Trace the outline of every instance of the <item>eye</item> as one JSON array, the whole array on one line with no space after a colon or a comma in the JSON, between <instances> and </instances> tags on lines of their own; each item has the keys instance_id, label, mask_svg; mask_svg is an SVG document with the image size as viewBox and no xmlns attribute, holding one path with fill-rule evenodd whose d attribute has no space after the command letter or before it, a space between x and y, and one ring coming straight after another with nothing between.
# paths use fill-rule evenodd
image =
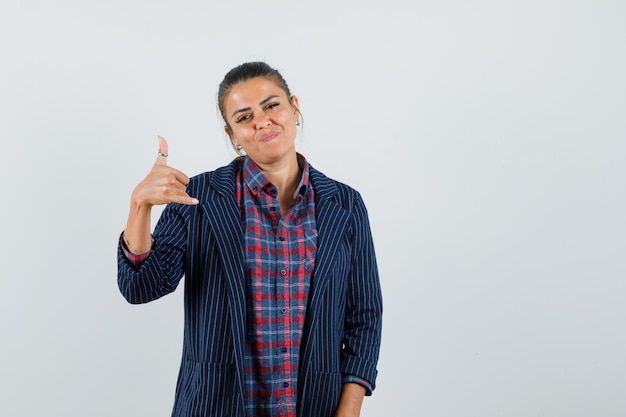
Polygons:
<instances>
[{"instance_id":1,"label":"eye","mask_svg":"<svg viewBox=\"0 0 626 417\"><path fill-rule=\"evenodd\" d=\"M238 123L240 123L248 120L252 117L248 114L244 114L237 118L235 122Z\"/></svg>"},{"instance_id":2,"label":"eye","mask_svg":"<svg viewBox=\"0 0 626 417\"><path fill-rule=\"evenodd\" d=\"M269 103L266 107L266 109L270 110L276 108L274 107L278 107L280 103Z\"/></svg>"}]
</instances>

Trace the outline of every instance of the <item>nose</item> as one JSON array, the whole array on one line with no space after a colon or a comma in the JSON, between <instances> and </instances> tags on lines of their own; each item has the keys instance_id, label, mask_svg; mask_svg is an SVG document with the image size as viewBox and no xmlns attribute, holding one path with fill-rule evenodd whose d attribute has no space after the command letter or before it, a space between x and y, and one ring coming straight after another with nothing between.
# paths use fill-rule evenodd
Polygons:
<instances>
[{"instance_id":1,"label":"nose","mask_svg":"<svg viewBox=\"0 0 626 417\"><path fill-rule=\"evenodd\" d=\"M268 128L272 123L269 117L265 114L263 114L257 118L257 129L261 129Z\"/></svg>"}]
</instances>

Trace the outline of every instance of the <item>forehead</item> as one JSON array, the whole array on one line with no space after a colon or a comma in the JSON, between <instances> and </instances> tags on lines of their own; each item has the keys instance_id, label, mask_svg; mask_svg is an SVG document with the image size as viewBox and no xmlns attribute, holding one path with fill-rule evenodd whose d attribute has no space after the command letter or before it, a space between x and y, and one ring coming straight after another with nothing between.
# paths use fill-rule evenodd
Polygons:
<instances>
[{"instance_id":1,"label":"forehead","mask_svg":"<svg viewBox=\"0 0 626 417\"><path fill-rule=\"evenodd\" d=\"M231 107L239 107L242 105L250 106L256 104L270 96L277 96L286 98L286 94L283 90L274 80L261 77L257 77L236 84L232 87L225 100L225 104L227 109Z\"/></svg>"}]
</instances>

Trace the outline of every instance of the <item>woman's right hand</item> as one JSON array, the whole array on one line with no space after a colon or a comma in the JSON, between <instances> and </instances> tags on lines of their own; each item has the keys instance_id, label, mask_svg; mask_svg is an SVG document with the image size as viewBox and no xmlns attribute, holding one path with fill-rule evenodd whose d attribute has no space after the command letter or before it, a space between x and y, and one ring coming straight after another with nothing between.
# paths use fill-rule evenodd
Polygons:
<instances>
[{"instance_id":1,"label":"woman's right hand","mask_svg":"<svg viewBox=\"0 0 626 417\"><path fill-rule=\"evenodd\" d=\"M156 161L148 175L135 187L132 194L129 215L124 233L124 240L129 251L134 254L145 253L150 250L151 245L150 224L152 207L156 205L175 203L194 205L200 203L197 199L189 196L186 192L186 186L189 182L189 177L182 172L167 165L168 144L165 139L159 136L159 154Z\"/></svg>"},{"instance_id":2,"label":"woman's right hand","mask_svg":"<svg viewBox=\"0 0 626 417\"><path fill-rule=\"evenodd\" d=\"M189 177L181 171L167 165L168 145L167 141L162 137L158 135L159 145L159 152L156 160L151 170L145 178L137 185L133 191L131 199L134 206L145 209L157 205L172 203L176 203L192 205L198 204L198 200L189 196L186 192L186 186L189 182Z\"/></svg>"}]
</instances>

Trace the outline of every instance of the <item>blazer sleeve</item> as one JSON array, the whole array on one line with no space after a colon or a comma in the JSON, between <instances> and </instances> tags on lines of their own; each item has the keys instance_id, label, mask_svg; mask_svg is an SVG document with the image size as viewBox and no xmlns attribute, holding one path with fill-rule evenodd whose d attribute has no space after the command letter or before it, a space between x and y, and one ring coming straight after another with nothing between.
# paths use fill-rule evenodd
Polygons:
<instances>
[{"instance_id":1,"label":"blazer sleeve","mask_svg":"<svg viewBox=\"0 0 626 417\"><path fill-rule=\"evenodd\" d=\"M355 201L353 213L353 228L350 272L347 290L346 311L343 345L341 357L341 374L359 377L367 381L374 390L377 372L376 365L378 360L381 341L382 321L382 296L376 259L369 221L366 208L359 194ZM372 395L368 389L367 395Z\"/></svg>"},{"instance_id":2,"label":"blazer sleeve","mask_svg":"<svg viewBox=\"0 0 626 417\"><path fill-rule=\"evenodd\" d=\"M128 302L134 304L145 303L159 298L175 290L184 273L184 259L187 242L188 230L180 204L169 204L164 210L154 230L154 244L148 257L143 261L138 269L126 258L120 244L118 244L118 286L122 294Z\"/></svg>"}]
</instances>

